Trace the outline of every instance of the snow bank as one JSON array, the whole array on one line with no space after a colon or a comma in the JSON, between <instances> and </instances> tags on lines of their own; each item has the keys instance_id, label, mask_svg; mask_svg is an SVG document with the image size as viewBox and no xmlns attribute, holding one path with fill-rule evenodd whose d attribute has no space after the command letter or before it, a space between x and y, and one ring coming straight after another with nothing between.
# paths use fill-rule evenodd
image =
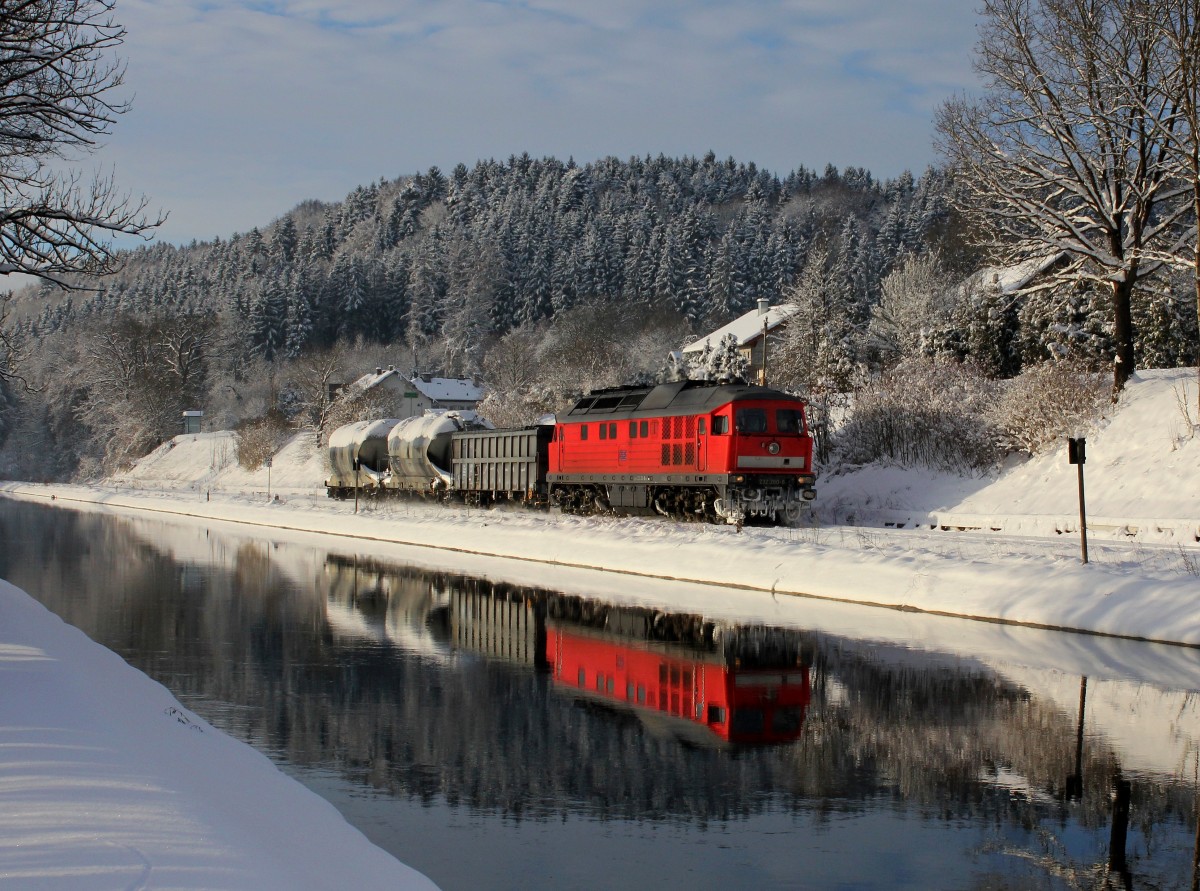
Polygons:
<instances>
[{"instance_id":1,"label":"snow bank","mask_svg":"<svg viewBox=\"0 0 1200 891\"><path fill-rule=\"evenodd\" d=\"M0 886L87 889L166 888L241 891L354 888L433 889L433 883L373 845L325 800L283 774L264 756L188 712L162 687L48 612L25 593L0 580L0 665L4 693L0 700L0 797L5 801L0 823Z\"/></svg>"}]
</instances>

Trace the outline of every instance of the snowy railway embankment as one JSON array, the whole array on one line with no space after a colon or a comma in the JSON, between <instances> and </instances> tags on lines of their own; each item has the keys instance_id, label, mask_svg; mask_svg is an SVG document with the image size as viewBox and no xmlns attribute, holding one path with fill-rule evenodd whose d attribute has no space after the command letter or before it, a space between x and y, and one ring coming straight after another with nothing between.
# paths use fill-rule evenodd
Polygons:
<instances>
[{"instance_id":1,"label":"snowy railway embankment","mask_svg":"<svg viewBox=\"0 0 1200 891\"><path fill-rule=\"evenodd\" d=\"M357 514L352 503L331 501L320 494L325 464L311 434L298 435L276 454L270 469L247 471L237 467L232 433L177 436L120 477L95 486L0 485L0 494L85 508L149 511L259 526L265 538L282 529L354 538L366 553L397 543L430 550L448 563L471 556L621 574L635 591L638 577L687 581L730 589L758 590L1003 622L1200 646L1200 507L1200 439L1184 408L1195 399L1195 371L1171 370L1136 375L1113 416L1088 435L1087 487L1091 533L1090 564L1080 565L1076 473L1060 452L1018 463L991 477L966 478L916 470L874 466L820 480L819 525L801 529L745 529L634 518L584 518L527 510L481 510L397 501L365 503Z\"/></svg>"}]
</instances>

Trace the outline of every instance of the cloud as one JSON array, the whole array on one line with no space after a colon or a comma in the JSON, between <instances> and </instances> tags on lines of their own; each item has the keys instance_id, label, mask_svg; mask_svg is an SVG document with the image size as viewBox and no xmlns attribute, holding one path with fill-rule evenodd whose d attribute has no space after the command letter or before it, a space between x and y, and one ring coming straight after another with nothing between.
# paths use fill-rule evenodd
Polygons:
<instances>
[{"instance_id":1,"label":"cloud","mask_svg":"<svg viewBox=\"0 0 1200 891\"><path fill-rule=\"evenodd\" d=\"M975 83L969 66L975 16L961 0L918 0L892 5L858 0L761 0L748 4L722 0L614 0L606 3L542 0L123 0L117 10L130 35L124 48L136 101L101 157L116 164L120 178L173 212L161 237L176 241L241 231L268 222L304 198L335 200L363 182L524 151L588 161L610 154L701 154L709 149L783 173L796 166L862 165L885 177L932 161L930 119L938 101Z\"/></svg>"}]
</instances>

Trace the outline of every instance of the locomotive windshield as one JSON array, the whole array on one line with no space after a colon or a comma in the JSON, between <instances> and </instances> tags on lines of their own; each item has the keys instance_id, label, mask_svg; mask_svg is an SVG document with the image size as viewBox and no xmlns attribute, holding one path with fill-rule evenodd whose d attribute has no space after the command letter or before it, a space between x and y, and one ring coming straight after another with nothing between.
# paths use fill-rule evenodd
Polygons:
<instances>
[{"instance_id":1,"label":"locomotive windshield","mask_svg":"<svg viewBox=\"0 0 1200 891\"><path fill-rule=\"evenodd\" d=\"M783 434L804 434L804 423L803 412L799 409L777 409L776 418L777 432Z\"/></svg>"},{"instance_id":2,"label":"locomotive windshield","mask_svg":"<svg viewBox=\"0 0 1200 891\"><path fill-rule=\"evenodd\" d=\"M740 408L736 410L735 425L738 433L747 434L767 434L767 411L762 408Z\"/></svg>"}]
</instances>

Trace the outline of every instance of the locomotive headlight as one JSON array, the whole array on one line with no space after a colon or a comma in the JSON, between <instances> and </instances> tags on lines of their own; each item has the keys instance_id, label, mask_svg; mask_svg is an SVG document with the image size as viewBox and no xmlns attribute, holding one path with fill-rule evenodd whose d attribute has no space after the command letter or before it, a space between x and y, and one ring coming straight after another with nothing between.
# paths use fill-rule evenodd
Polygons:
<instances>
[{"instance_id":1,"label":"locomotive headlight","mask_svg":"<svg viewBox=\"0 0 1200 891\"><path fill-rule=\"evenodd\" d=\"M768 452L772 455L777 455L780 451L780 443L773 441L767 446Z\"/></svg>"}]
</instances>

